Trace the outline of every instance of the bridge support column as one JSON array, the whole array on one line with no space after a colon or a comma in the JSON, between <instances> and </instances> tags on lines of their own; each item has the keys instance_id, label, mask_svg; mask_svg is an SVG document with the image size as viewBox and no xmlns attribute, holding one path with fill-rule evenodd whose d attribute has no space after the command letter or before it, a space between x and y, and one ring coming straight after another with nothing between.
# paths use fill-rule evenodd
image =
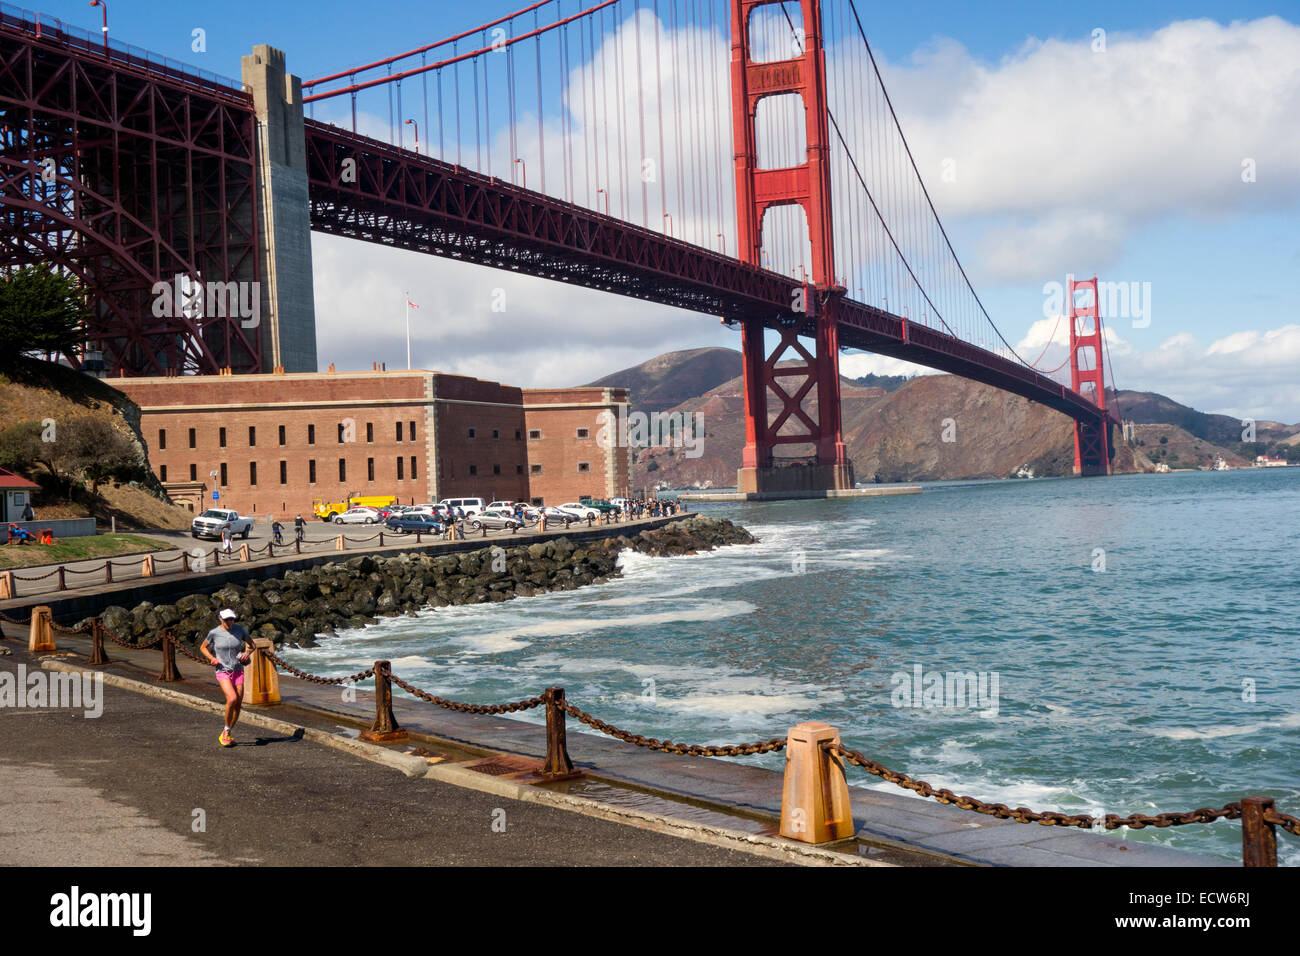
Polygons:
<instances>
[{"instance_id":1,"label":"bridge support column","mask_svg":"<svg viewBox=\"0 0 1300 956\"><path fill-rule=\"evenodd\" d=\"M256 115L258 184L256 212L260 268L261 324L263 372L282 366L286 372L316 372L317 368L309 199L301 79L286 72L284 52L267 45L258 45L242 61L242 79L252 90Z\"/></svg>"},{"instance_id":2,"label":"bridge support column","mask_svg":"<svg viewBox=\"0 0 1300 956\"><path fill-rule=\"evenodd\" d=\"M1103 365L1104 346L1102 336L1097 280L1095 276L1089 280L1068 280L1069 330L1069 352L1072 389L1081 394L1090 395L1101 413L1095 422L1074 421L1075 451L1074 474L1087 476L1108 475L1112 472L1111 424L1107 415ZM1080 306L1076 300L1076 289L1091 291L1091 303Z\"/></svg>"},{"instance_id":3,"label":"bridge support column","mask_svg":"<svg viewBox=\"0 0 1300 956\"><path fill-rule=\"evenodd\" d=\"M762 223L768 208L797 204L806 216L811 250L809 282L797 290L787 312L775 318L782 338L770 355L763 345L764 319L752 318L743 322L744 387L746 400L746 444L737 479L738 490L745 493L813 493L853 488L854 476L842 438L838 360L838 303L845 291L835 280L827 102L820 0L798 0L806 35L792 58L775 62L753 60L748 25L753 12L771 0L731 0L731 74L739 259L762 268ZM762 98L793 93L803 98L807 150L804 163L786 169L763 169L758 163L754 120ZM779 459L772 451L781 444L812 446L813 456ZM768 392L782 404L774 418L768 414ZM797 341L801 335L815 338L814 355ZM803 403L816 395L816 420Z\"/></svg>"}]
</instances>

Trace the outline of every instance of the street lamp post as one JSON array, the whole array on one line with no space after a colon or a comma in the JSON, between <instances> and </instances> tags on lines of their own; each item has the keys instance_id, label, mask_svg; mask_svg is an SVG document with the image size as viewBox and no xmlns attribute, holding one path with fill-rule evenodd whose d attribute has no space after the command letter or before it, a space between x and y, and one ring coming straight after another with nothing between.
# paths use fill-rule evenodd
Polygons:
<instances>
[{"instance_id":1,"label":"street lamp post","mask_svg":"<svg viewBox=\"0 0 1300 956\"><path fill-rule=\"evenodd\" d=\"M406 119L405 124L414 126L415 144L415 150L417 154L420 152L419 145L419 132L418 123L412 119Z\"/></svg>"},{"instance_id":2,"label":"street lamp post","mask_svg":"<svg viewBox=\"0 0 1300 956\"><path fill-rule=\"evenodd\" d=\"M92 7L100 7L102 11L102 29L105 51L109 51L108 24L108 10L106 0L90 0L89 5Z\"/></svg>"},{"instance_id":3,"label":"street lamp post","mask_svg":"<svg viewBox=\"0 0 1300 956\"><path fill-rule=\"evenodd\" d=\"M524 160L520 158L515 158L513 163L521 165L521 177L522 181L521 184L522 188L526 189L526 164Z\"/></svg>"},{"instance_id":4,"label":"street lamp post","mask_svg":"<svg viewBox=\"0 0 1300 956\"><path fill-rule=\"evenodd\" d=\"M668 228L668 234L671 238L673 235L673 223L671 214L667 213L663 213L663 218L667 220Z\"/></svg>"},{"instance_id":5,"label":"street lamp post","mask_svg":"<svg viewBox=\"0 0 1300 956\"><path fill-rule=\"evenodd\" d=\"M722 255L725 256L726 254L726 244L725 240L726 238L725 234L719 233L715 236L722 240Z\"/></svg>"},{"instance_id":6,"label":"street lamp post","mask_svg":"<svg viewBox=\"0 0 1300 956\"><path fill-rule=\"evenodd\" d=\"M603 188L597 188L597 196L603 193L605 197L605 214L609 216L609 194L607 190Z\"/></svg>"}]
</instances>

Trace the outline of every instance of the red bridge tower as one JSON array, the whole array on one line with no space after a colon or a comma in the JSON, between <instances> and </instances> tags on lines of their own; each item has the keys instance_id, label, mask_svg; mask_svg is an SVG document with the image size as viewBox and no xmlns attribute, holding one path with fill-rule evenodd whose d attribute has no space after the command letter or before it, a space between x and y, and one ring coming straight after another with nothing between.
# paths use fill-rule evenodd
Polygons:
<instances>
[{"instance_id":1,"label":"red bridge tower","mask_svg":"<svg viewBox=\"0 0 1300 956\"><path fill-rule=\"evenodd\" d=\"M1106 414L1106 396L1103 371L1103 347L1097 277L1087 280L1068 279L1069 329L1069 356L1071 372L1071 388L1088 397L1087 385L1091 387L1092 398L1103 414L1094 424L1075 420L1075 454L1074 473L1085 475L1111 475L1110 423ZM1091 303L1081 306L1076 302L1075 289L1091 290ZM1081 362L1080 356L1091 350L1090 361ZM1091 318L1091 331L1083 331L1088 325Z\"/></svg>"},{"instance_id":2,"label":"red bridge tower","mask_svg":"<svg viewBox=\"0 0 1300 956\"><path fill-rule=\"evenodd\" d=\"M756 9L774 0L732 0L732 91L739 259L760 267L763 216L770 207L800 205L807 219L812 253L812 275L787 315L781 316L780 342L769 355L764 344L764 316L742 321L742 346L745 404L746 440L737 486L740 492L810 491L852 488L855 476L842 439L838 357L837 310L845 289L834 282L834 270L828 118L820 0L799 0L805 34L800 55L782 61L754 62L751 57L750 17ZM799 165L777 169L758 169L755 129L756 106L763 97L792 93L802 96L806 120L806 160ZM808 467L776 467L773 447L783 444L813 445L817 459ZM815 388L817 411L815 422L803 405ZM800 333L815 337L815 356L797 341ZM769 389L783 406L777 416L769 418ZM803 364L777 367L788 350Z\"/></svg>"}]
</instances>

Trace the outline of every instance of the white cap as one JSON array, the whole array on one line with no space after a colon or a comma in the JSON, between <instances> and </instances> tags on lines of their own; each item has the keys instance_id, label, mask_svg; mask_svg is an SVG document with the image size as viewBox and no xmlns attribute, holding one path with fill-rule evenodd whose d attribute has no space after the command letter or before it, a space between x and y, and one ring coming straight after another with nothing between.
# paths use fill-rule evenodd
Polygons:
<instances>
[{"instance_id":1,"label":"white cap","mask_svg":"<svg viewBox=\"0 0 1300 956\"><path fill-rule=\"evenodd\" d=\"M234 620L237 616L236 612L233 609L227 608L219 611L219 618L227 620Z\"/></svg>"}]
</instances>

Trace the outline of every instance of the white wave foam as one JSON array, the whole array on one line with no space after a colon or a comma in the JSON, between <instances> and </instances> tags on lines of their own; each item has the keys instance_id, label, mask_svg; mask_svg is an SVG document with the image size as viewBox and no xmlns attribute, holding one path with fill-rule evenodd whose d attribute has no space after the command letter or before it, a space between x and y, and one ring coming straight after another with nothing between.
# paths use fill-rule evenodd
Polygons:
<instances>
[{"instance_id":1,"label":"white wave foam","mask_svg":"<svg viewBox=\"0 0 1300 956\"><path fill-rule=\"evenodd\" d=\"M1266 729L1287 729L1300 727L1300 713L1287 715L1277 721L1261 721L1249 724L1235 725L1220 725L1205 729L1189 728L1149 728L1149 732L1156 736L1174 740L1212 739L1234 736L1247 735Z\"/></svg>"}]
</instances>

